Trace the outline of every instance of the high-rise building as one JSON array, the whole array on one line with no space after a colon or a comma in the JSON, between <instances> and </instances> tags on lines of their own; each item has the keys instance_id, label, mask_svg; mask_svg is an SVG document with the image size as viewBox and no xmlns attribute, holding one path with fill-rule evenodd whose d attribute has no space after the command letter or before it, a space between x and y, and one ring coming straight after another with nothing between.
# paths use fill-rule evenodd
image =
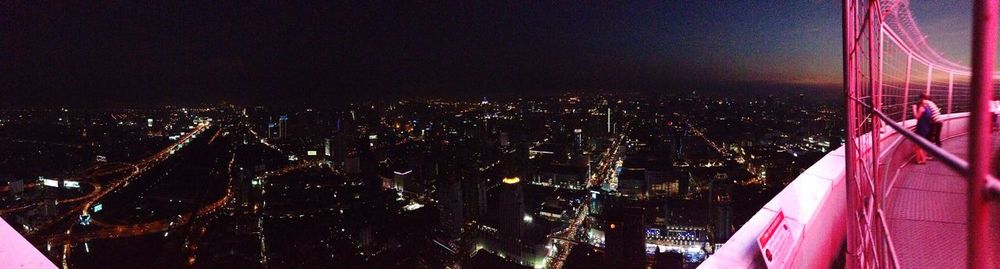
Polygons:
<instances>
[{"instance_id":1,"label":"high-rise building","mask_svg":"<svg viewBox=\"0 0 1000 269\"><path fill-rule=\"evenodd\" d=\"M255 178L253 169L241 167L234 168L233 189L235 193L235 200L234 206L245 209L252 207L253 202L251 198L254 191L253 185Z\"/></svg>"},{"instance_id":2,"label":"high-rise building","mask_svg":"<svg viewBox=\"0 0 1000 269\"><path fill-rule=\"evenodd\" d=\"M523 236L525 211L524 206L523 187L520 178L516 177L509 177L502 180L500 195L500 205L498 209L499 225L499 231L506 236L519 239Z\"/></svg>"},{"instance_id":3,"label":"high-rise building","mask_svg":"<svg viewBox=\"0 0 1000 269\"><path fill-rule=\"evenodd\" d=\"M729 195L720 197L720 201L716 208L718 212L717 218L715 220L715 241L718 243L726 242L733 235L733 228L732 221L733 215L731 201L731 199Z\"/></svg>"},{"instance_id":4,"label":"high-rise building","mask_svg":"<svg viewBox=\"0 0 1000 269\"><path fill-rule=\"evenodd\" d=\"M594 215L601 215L604 211L604 203L606 202L609 194L598 186L595 186L590 189L589 207L588 205L589 214Z\"/></svg>"},{"instance_id":5,"label":"high-rise building","mask_svg":"<svg viewBox=\"0 0 1000 269\"><path fill-rule=\"evenodd\" d=\"M283 139L288 137L289 133L288 134L287 124L288 116L286 115L281 115L279 118L278 129L279 133L278 137Z\"/></svg>"},{"instance_id":6,"label":"high-rise building","mask_svg":"<svg viewBox=\"0 0 1000 269\"><path fill-rule=\"evenodd\" d=\"M647 260L645 249L646 234L645 233L645 216L643 208L627 207L611 207L608 213L606 232L606 251L609 263L618 268L630 269L635 268L646 268Z\"/></svg>"},{"instance_id":7,"label":"high-rise building","mask_svg":"<svg viewBox=\"0 0 1000 269\"><path fill-rule=\"evenodd\" d=\"M324 141L324 156L328 158L330 158L332 155L332 139L330 138L325 138Z\"/></svg>"},{"instance_id":8,"label":"high-rise building","mask_svg":"<svg viewBox=\"0 0 1000 269\"><path fill-rule=\"evenodd\" d=\"M413 178L413 170L408 168L400 167L394 171L393 179L392 188L398 191L404 191L407 184L412 184Z\"/></svg>"},{"instance_id":9,"label":"high-rise building","mask_svg":"<svg viewBox=\"0 0 1000 269\"><path fill-rule=\"evenodd\" d=\"M465 177L462 181L462 195L464 202L464 216L471 219L477 218L487 213L487 188L480 178Z\"/></svg>"},{"instance_id":10,"label":"high-rise building","mask_svg":"<svg viewBox=\"0 0 1000 269\"><path fill-rule=\"evenodd\" d=\"M611 120L612 116L612 111L610 107L608 107L607 110L607 130L608 134L612 134L612 124Z\"/></svg>"},{"instance_id":11,"label":"high-rise building","mask_svg":"<svg viewBox=\"0 0 1000 269\"><path fill-rule=\"evenodd\" d=\"M3 200L13 201L19 199L20 193L24 192L24 187L23 180L18 179L16 180L12 180L6 181L10 191L8 191L6 196L0 196ZM0 184L4 181L0 180Z\"/></svg>"},{"instance_id":12,"label":"high-rise building","mask_svg":"<svg viewBox=\"0 0 1000 269\"><path fill-rule=\"evenodd\" d=\"M349 156L345 159L344 169L347 174L355 175L361 173L361 163L360 159L361 159L356 153L355 155Z\"/></svg>"},{"instance_id":13,"label":"high-rise building","mask_svg":"<svg viewBox=\"0 0 1000 269\"><path fill-rule=\"evenodd\" d=\"M505 131L500 133L499 137L498 142L501 148L506 149L510 147L510 133Z\"/></svg>"},{"instance_id":14,"label":"high-rise building","mask_svg":"<svg viewBox=\"0 0 1000 269\"><path fill-rule=\"evenodd\" d=\"M685 158L684 153L685 144L688 137L691 126L687 123L682 123L678 127L674 129L674 135L673 140L674 144L675 154L674 159L680 160Z\"/></svg>"},{"instance_id":15,"label":"high-rise building","mask_svg":"<svg viewBox=\"0 0 1000 269\"><path fill-rule=\"evenodd\" d=\"M43 192L42 215L49 217L55 216L58 212L58 199L61 195L64 185L63 180L54 180L46 179L39 177L40 180L43 185ZM51 182L55 181L55 184L46 184L45 181Z\"/></svg>"},{"instance_id":16,"label":"high-rise building","mask_svg":"<svg viewBox=\"0 0 1000 269\"><path fill-rule=\"evenodd\" d=\"M463 214L463 205L461 183L453 178L442 179L437 181L438 185L436 190L439 202L440 218L441 226L444 233L453 239L460 238L464 221Z\"/></svg>"},{"instance_id":17,"label":"high-rise building","mask_svg":"<svg viewBox=\"0 0 1000 269\"><path fill-rule=\"evenodd\" d=\"M268 125L267 131L267 135L268 139L272 139L271 140L280 138L280 135L279 130L277 126L273 121L269 120Z\"/></svg>"},{"instance_id":18,"label":"high-rise building","mask_svg":"<svg viewBox=\"0 0 1000 269\"><path fill-rule=\"evenodd\" d=\"M24 191L25 186L23 180L17 179L18 180L13 180L9 182L11 190L12 193L16 195Z\"/></svg>"},{"instance_id":19,"label":"high-rise building","mask_svg":"<svg viewBox=\"0 0 1000 269\"><path fill-rule=\"evenodd\" d=\"M713 217L712 226L712 235L714 243L719 243L726 242L732 236L733 232L732 219L733 215L732 208L732 190L733 186L725 173L718 173L710 186L710 194L711 202L710 206L715 210L711 213Z\"/></svg>"},{"instance_id":20,"label":"high-rise building","mask_svg":"<svg viewBox=\"0 0 1000 269\"><path fill-rule=\"evenodd\" d=\"M583 153L584 144L583 139L582 129L576 128L578 129L574 129L573 134L573 150L575 154L579 154Z\"/></svg>"}]
</instances>

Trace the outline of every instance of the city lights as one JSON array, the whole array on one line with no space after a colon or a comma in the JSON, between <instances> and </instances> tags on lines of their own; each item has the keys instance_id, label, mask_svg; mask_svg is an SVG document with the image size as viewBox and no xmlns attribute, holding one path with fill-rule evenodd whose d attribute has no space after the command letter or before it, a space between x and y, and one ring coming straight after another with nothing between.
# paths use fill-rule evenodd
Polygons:
<instances>
[{"instance_id":1,"label":"city lights","mask_svg":"<svg viewBox=\"0 0 1000 269\"><path fill-rule=\"evenodd\" d=\"M753 267L852 268L989 267L991 238L999 180L990 122L1000 113L994 93L997 14L993 1L942 4L931 1L848 1L795 3L676 1L513 3L319 2L297 5L270 2L54 3L39 0L20 3L3 20L16 27L0 27L10 57L0 104L0 237L1 268L396 268L734 268ZM944 246L962 246L946 252L916 242L925 236ZM971 44L953 37L971 33Z\"/></svg>"}]
</instances>

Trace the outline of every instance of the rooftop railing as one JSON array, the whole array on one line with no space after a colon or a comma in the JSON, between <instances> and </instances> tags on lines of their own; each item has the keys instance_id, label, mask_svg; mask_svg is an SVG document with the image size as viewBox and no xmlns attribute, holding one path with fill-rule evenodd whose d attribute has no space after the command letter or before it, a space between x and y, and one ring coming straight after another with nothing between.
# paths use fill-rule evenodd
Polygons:
<instances>
[{"instance_id":1,"label":"rooftop railing","mask_svg":"<svg viewBox=\"0 0 1000 269\"><path fill-rule=\"evenodd\" d=\"M971 68L949 61L929 45L909 10L909 2L904 0L888 1L844 0L844 85L846 113L846 166L848 222L847 226L846 261L847 268L879 268L898 267L898 262L891 240L885 240L889 234L881 212L886 200L886 190L891 187L882 170L879 155L883 140L879 139L883 126L888 126L911 142L935 156L958 174L966 177L969 181L968 220L968 268L986 268L990 261L988 251L990 242L984 242L981 235L989 232L987 199L991 190L997 191L997 180L990 175L990 101L995 99L993 86L993 62L996 46L997 18L997 0L975 0L973 28L973 64ZM969 111L969 162L958 158L896 123L896 119L904 123L909 117L908 106L917 103L920 94L930 95L931 99L943 100L945 113Z\"/></svg>"},{"instance_id":2,"label":"rooftop railing","mask_svg":"<svg viewBox=\"0 0 1000 269\"><path fill-rule=\"evenodd\" d=\"M803 235L790 259L795 268L829 267L842 257L847 268L900 268L900 259L893 243L884 207L900 167L909 162L915 148L923 149L968 181L968 268L987 268L998 262L990 251L998 249L985 234L998 231L990 231L989 206L1000 193L1000 182L988 172L991 166L990 137L991 121L989 102L997 98L993 80L1000 77L993 69L997 28L997 0L975 0L973 28L973 65L969 67L948 60L929 45L925 35L916 24L907 0L843 0L844 104L846 109L845 146L830 153L801 175L753 217L720 249L704 263L703 267L744 268L762 266L760 251L755 241L779 211L803 224ZM946 131L941 136L968 135L968 160L961 159L910 130L917 123L909 108L918 102L921 94L927 95L941 106Z\"/></svg>"}]
</instances>

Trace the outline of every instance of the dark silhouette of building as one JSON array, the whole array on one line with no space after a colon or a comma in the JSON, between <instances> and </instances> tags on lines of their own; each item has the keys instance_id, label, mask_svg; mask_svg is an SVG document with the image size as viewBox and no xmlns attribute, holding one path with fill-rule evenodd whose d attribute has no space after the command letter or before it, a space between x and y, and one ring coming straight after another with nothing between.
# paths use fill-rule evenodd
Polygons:
<instances>
[{"instance_id":1,"label":"dark silhouette of building","mask_svg":"<svg viewBox=\"0 0 1000 269\"><path fill-rule=\"evenodd\" d=\"M606 232L606 251L609 264L616 268L628 269L637 268L646 268L647 262L645 251L645 216L643 208L627 207L611 207L608 212Z\"/></svg>"},{"instance_id":2,"label":"dark silhouette of building","mask_svg":"<svg viewBox=\"0 0 1000 269\"><path fill-rule=\"evenodd\" d=\"M499 227L500 232L506 236L518 239L523 238L524 226L523 220L525 215L523 189L522 184L520 179L516 177L503 178L502 187L500 194L500 205L498 209Z\"/></svg>"},{"instance_id":3,"label":"dark silhouette of building","mask_svg":"<svg viewBox=\"0 0 1000 269\"><path fill-rule=\"evenodd\" d=\"M463 177L461 182L462 186L462 195L464 202L464 211L466 217L471 219L478 218L486 214L488 205L487 200L487 188L482 178L476 177Z\"/></svg>"},{"instance_id":4,"label":"dark silhouette of building","mask_svg":"<svg viewBox=\"0 0 1000 269\"><path fill-rule=\"evenodd\" d=\"M479 250L461 267L464 268L491 269L529 269L530 267L518 264L507 260L495 254L485 250Z\"/></svg>"},{"instance_id":5,"label":"dark silhouette of building","mask_svg":"<svg viewBox=\"0 0 1000 269\"><path fill-rule=\"evenodd\" d=\"M593 269L616 268L616 267L608 265L605 259L604 254L593 247L585 244L578 244L573 246L563 266L566 269Z\"/></svg>"},{"instance_id":6,"label":"dark silhouette of building","mask_svg":"<svg viewBox=\"0 0 1000 269\"><path fill-rule=\"evenodd\" d=\"M439 202L440 219L442 230L446 235L453 239L461 237L463 222L464 224L461 183L454 178L445 178L437 181L438 185L436 190Z\"/></svg>"},{"instance_id":7,"label":"dark silhouette of building","mask_svg":"<svg viewBox=\"0 0 1000 269\"><path fill-rule=\"evenodd\" d=\"M659 252L655 254L654 261L653 269L678 269L683 268L684 264L684 258L683 254L676 252L666 251L668 252Z\"/></svg>"},{"instance_id":8,"label":"dark silhouette of building","mask_svg":"<svg viewBox=\"0 0 1000 269\"><path fill-rule=\"evenodd\" d=\"M713 243L724 243L733 235L733 229L732 193L733 185L725 173L718 173L710 185L710 207L713 211L709 213L712 218L711 227Z\"/></svg>"},{"instance_id":9,"label":"dark silhouette of building","mask_svg":"<svg viewBox=\"0 0 1000 269\"><path fill-rule=\"evenodd\" d=\"M234 168L234 176L232 184L236 199L234 206L241 209L247 209L253 206L251 199L253 190L254 192L253 184L255 177L253 169L239 166Z\"/></svg>"}]
</instances>

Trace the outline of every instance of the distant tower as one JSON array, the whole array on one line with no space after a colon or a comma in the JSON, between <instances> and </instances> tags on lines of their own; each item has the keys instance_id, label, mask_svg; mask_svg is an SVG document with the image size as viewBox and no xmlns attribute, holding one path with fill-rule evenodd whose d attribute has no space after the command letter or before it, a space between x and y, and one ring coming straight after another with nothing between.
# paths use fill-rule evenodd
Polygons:
<instances>
[{"instance_id":1,"label":"distant tower","mask_svg":"<svg viewBox=\"0 0 1000 269\"><path fill-rule=\"evenodd\" d=\"M332 139L330 138L325 138L324 141L324 156L327 156L325 157L330 158L332 155Z\"/></svg>"},{"instance_id":2,"label":"distant tower","mask_svg":"<svg viewBox=\"0 0 1000 269\"><path fill-rule=\"evenodd\" d=\"M270 117L268 118L267 131L267 137L272 140L274 139L278 139L279 137L279 131L277 124L272 120L274 119Z\"/></svg>"},{"instance_id":3,"label":"distant tower","mask_svg":"<svg viewBox=\"0 0 1000 269\"><path fill-rule=\"evenodd\" d=\"M483 128L484 132L488 133L489 131L488 125L488 121L491 117L489 107L488 109L489 101L485 98L487 97L483 97L483 99L481 102L482 110L483 114L482 116L483 124Z\"/></svg>"},{"instance_id":4,"label":"distant tower","mask_svg":"<svg viewBox=\"0 0 1000 269\"><path fill-rule=\"evenodd\" d=\"M675 159L684 159L684 149L685 143L687 139L690 128L689 124L685 122L677 129L675 129L674 134L675 151Z\"/></svg>"},{"instance_id":5,"label":"distant tower","mask_svg":"<svg viewBox=\"0 0 1000 269\"><path fill-rule=\"evenodd\" d=\"M611 134L612 132L612 120L611 122L612 115L612 111L610 107L608 107L607 110L607 130L608 134Z\"/></svg>"},{"instance_id":6,"label":"distant tower","mask_svg":"<svg viewBox=\"0 0 1000 269\"><path fill-rule=\"evenodd\" d=\"M279 138L283 139L288 137L287 123L288 117L287 115L283 115L279 117L278 132L279 130Z\"/></svg>"},{"instance_id":7,"label":"distant tower","mask_svg":"<svg viewBox=\"0 0 1000 269\"><path fill-rule=\"evenodd\" d=\"M574 129L573 135L574 143L574 153L579 154L583 153L583 138L582 129L576 128L578 129Z\"/></svg>"}]
</instances>

